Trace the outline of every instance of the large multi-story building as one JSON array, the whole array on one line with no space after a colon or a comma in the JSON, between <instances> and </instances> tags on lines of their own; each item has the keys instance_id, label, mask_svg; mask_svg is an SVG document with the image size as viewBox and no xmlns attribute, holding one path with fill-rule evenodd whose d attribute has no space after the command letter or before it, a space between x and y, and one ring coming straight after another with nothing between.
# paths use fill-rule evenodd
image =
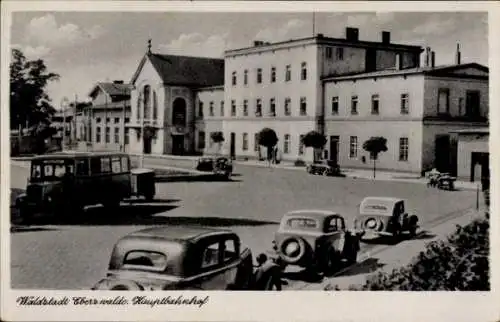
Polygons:
<instances>
[{"instance_id":1,"label":"large multi-story building","mask_svg":"<svg viewBox=\"0 0 500 322\"><path fill-rule=\"evenodd\" d=\"M460 64L459 54L454 65L434 66L435 54L428 48L424 55L425 63L421 66L420 59L424 47L392 43L389 32L382 32L379 42L359 40L357 28L346 28L346 37L342 39L326 37L321 34L310 37L274 43L255 41L251 47L225 51L224 59L216 59L153 54L148 50L132 79L132 109L130 126L135 133L132 137L130 151L161 154L214 153L216 148L211 141L211 132L223 131L225 139L222 152L236 157L257 158L263 154L257 143L257 134L264 128L272 128L279 135L278 149L281 160L311 160L312 154L301 145L301 136L314 129L326 135L328 141L324 153L327 158L338 161L342 167L371 167L369 156L362 149L363 142L371 136L384 136L388 142L388 151L379 155L379 166L386 169L415 172L420 172L434 166L444 170L456 165L456 143L449 133L464 127L479 127L487 125L488 107L488 68L477 64Z\"/></svg>"}]
</instances>

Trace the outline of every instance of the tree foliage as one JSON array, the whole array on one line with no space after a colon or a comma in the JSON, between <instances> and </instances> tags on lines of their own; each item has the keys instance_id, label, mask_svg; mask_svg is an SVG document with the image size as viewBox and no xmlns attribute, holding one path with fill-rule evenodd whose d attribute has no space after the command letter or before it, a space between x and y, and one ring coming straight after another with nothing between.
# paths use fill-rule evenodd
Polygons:
<instances>
[{"instance_id":1,"label":"tree foliage","mask_svg":"<svg viewBox=\"0 0 500 322\"><path fill-rule=\"evenodd\" d=\"M322 134L318 132L313 130L304 135L302 139L302 142L305 147L312 147L316 149L323 149L327 142L327 141L326 137Z\"/></svg>"},{"instance_id":2,"label":"tree foliage","mask_svg":"<svg viewBox=\"0 0 500 322\"><path fill-rule=\"evenodd\" d=\"M431 291L485 291L490 290L489 275L489 219L485 217L476 220L465 226L457 226L456 231L445 240L431 242L426 247L409 265L396 269L389 273L380 272L368 278L365 284L360 286L351 286L349 290L368 290L372 291L381 290Z\"/></svg>"},{"instance_id":3,"label":"tree foliage","mask_svg":"<svg viewBox=\"0 0 500 322\"><path fill-rule=\"evenodd\" d=\"M387 139L383 137L371 137L371 138L364 142L363 145L363 149L368 152L369 152L372 158L373 162L373 176L375 179L376 173L376 161L378 158L378 154L382 152L384 152L388 150L387 145Z\"/></svg>"},{"instance_id":4,"label":"tree foliage","mask_svg":"<svg viewBox=\"0 0 500 322\"><path fill-rule=\"evenodd\" d=\"M46 91L47 85L51 82L59 79L59 75L48 71L44 61L40 59L34 60L27 60L23 53L18 49L12 49L12 59L10 65L10 106L11 128L16 128L20 125L35 125L49 118L53 114L55 110Z\"/></svg>"},{"instance_id":5,"label":"tree foliage","mask_svg":"<svg viewBox=\"0 0 500 322\"><path fill-rule=\"evenodd\" d=\"M221 131L211 132L211 139L214 143L219 144L225 141L225 139L223 133Z\"/></svg>"},{"instance_id":6,"label":"tree foliage","mask_svg":"<svg viewBox=\"0 0 500 322\"><path fill-rule=\"evenodd\" d=\"M263 146L269 149L274 147L277 143L278 139L277 135L275 131L269 128L264 128L259 132L258 137L258 141L259 145Z\"/></svg>"}]
</instances>

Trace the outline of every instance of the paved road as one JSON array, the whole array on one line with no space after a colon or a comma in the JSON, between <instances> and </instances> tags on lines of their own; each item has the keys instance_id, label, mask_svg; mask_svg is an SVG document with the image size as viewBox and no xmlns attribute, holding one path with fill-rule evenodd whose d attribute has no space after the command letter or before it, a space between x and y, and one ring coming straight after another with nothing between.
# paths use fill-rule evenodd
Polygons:
<instances>
[{"instance_id":1,"label":"paved road","mask_svg":"<svg viewBox=\"0 0 500 322\"><path fill-rule=\"evenodd\" d=\"M16 226L12 232L11 255L11 279L13 288L70 289L88 289L100 278L104 276L112 247L117 239L129 232L153 225L170 224L198 224L212 226L228 226L235 230L255 254L268 250L278 223L283 213L295 209L322 208L336 210L345 216L348 223L352 222L357 206L363 197L370 195L384 195L407 198L409 209L417 212L424 226L431 223L448 214L452 215L475 205L475 193L470 191L449 192L426 188L425 185L397 182L372 181L363 179L335 178L308 175L303 172L279 169L236 166L236 175L233 182L182 182L157 184L158 200L154 203L122 207L120 216L111 218L98 207L88 209L86 217L55 223L47 218L30 227ZM25 188L27 170L13 165L11 185L15 193L17 188Z\"/></svg>"}]
</instances>

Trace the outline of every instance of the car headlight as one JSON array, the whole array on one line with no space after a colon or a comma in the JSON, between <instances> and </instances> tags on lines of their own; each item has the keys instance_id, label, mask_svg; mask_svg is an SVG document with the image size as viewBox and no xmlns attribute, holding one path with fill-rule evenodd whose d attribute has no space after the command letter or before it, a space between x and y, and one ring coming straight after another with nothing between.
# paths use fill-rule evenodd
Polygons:
<instances>
[{"instance_id":1,"label":"car headlight","mask_svg":"<svg viewBox=\"0 0 500 322\"><path fill-rule=\"evenodd\" d=\"M290 242L285 248L285 250L284 250L286 255L291 256L298 252L299 251L299 247L298 243L294 242Z\"/></svg>"},{"instance_id":2,"label":"car headlight","mask_svg":"<svg viewBox=\"0 0 500 322\"><path fill-rule=\"evenodd\" d=\"M368 228L372 229L376 227L376 220L374 219L369 219L365 224L367 228Z\"/></svg>"}]
</instances>

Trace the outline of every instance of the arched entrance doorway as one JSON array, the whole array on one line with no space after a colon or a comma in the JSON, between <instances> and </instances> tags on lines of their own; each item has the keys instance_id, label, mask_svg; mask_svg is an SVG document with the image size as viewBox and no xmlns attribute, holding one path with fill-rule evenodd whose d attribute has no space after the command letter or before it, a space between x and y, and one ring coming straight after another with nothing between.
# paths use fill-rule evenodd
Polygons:
<instances>
[{"instance_id":1,"label":"arched entrance doorway","mask_svg":"<svg viewBox=\"0 0 500 322\"><path fill-rule=\"evenodd\" d=\"M172 108L172 124L174 131L172 131L172 155L180 155L184 154L184 136L186 125L186 118L187 112L186 107L186 103L185 99L181 98L177 98L173 101Z\"/></svg>"}]
</instances>

